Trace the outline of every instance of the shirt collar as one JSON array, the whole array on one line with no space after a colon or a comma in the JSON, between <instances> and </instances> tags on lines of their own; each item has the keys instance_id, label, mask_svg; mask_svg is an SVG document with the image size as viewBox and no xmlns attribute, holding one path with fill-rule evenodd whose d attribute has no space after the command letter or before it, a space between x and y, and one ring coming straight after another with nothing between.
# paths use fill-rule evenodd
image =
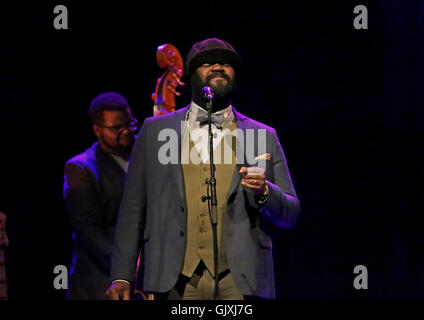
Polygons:
<instances>
[{"instance_id":1,"label":"shirt collar","mask_svg":"<svg viewBox=\"0 0 424 320\"><path fill-rule=\"evenodd\" d=\"M193 101L191 103L190 110L189 114L190 113L189 117L192 118L196 119L197 118L197 114L199 110L200 109L206 110L197 104ZM232 117L233 115L232 105L230 105L224 109L218 111L213 113L214 114L218 115L219 114L224 114L224 119L226 119Z\"/></svg>"},{"instance_id":2,"label":"shirt collar","mask_svg":"<svg viewBox=\"0 0 424 320\"><path fill-rule=\"evenodd\" d=\"M126 172L128 171L128 166L129 162L128 159L126 159L117 155L113 154L114 153L109 153L116 162L120 165L122 169Z\"/></svg>"}]
</instances>

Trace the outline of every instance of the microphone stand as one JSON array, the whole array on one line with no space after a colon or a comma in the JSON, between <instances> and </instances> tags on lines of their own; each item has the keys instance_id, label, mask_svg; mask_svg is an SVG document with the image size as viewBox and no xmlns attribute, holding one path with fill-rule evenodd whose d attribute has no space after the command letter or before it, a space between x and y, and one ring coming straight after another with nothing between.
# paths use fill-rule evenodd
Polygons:
<instances>
[{"instance_id":1,"label":"microphone stand","mask_svg":"<svg viewBox=\"0 0 424 320\"><path fill-rule=\"evenodd\" d=\"M208 112L208 122L209 144L210 171L210 178L208 182L208 196L202 196L202 201L208 200L208 207L211 221L213 236L214 267L215 279L214 296L214 300L218 300L218 287L219 283L218 274L218 251L217 228L218 221L217 212L217 204L216 187L215 168L213 153L213 137L211 124L212 106L212 99L207 99L206 105Z\"/></svg>"}]
</instances>

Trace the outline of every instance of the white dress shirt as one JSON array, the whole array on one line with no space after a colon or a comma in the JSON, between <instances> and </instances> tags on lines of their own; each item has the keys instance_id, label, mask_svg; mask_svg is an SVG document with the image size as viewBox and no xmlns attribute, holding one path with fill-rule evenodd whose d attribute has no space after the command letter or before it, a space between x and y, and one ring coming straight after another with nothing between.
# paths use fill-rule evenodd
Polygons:
<instances>
[{"instance_id":1,"label":"white dress shirt","mask_svg":"<svg viewBox=\"0 0 424 320\"><path fill-rule=\"evenodd\" d=\"M183 133L182 144L182 163L188 163L188 157L185 162L183 156L191 156L190 159L196 164L196 158L189 154L189 138L193 141L194 145L200 156L199 163L209 163L209 149L208 124L201 125L196 121L198 112L201 107L194 102L193 101L186 115ZM231 133L230 129L230 125L234 118L234 113L231 105L226 108L218 111L212 114L224 114L223 118L222 129L217 128L213 122L211 126L214 137L213 141L214 157L214 163L224 163L224 160L217 157L216 148L220 143L224 136Z\"/></svg>"}]
</instances>

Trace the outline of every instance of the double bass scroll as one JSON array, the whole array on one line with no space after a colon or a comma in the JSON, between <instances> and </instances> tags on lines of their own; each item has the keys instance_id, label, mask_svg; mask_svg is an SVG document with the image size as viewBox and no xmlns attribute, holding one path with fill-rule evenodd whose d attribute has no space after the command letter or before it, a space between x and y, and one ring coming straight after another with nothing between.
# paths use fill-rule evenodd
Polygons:
<instances>
[{"instance_id":1,"label":"double bass scroll","mask_svg":"<svg viewBox=\"0 0 424 320\"><path fill-rule=\"evenodd\" d=\"M155 91L152 95L152 98L154 102L153 113L154 116L175 111L175 96L180 96L180 93L176 91L177 87L185 84L180 80L183 75L183 60L177 48L171 44L164 44L159 46L156 53L156 60L159 67L166 70L157 80Z\"/></svg>"}]
</instances>

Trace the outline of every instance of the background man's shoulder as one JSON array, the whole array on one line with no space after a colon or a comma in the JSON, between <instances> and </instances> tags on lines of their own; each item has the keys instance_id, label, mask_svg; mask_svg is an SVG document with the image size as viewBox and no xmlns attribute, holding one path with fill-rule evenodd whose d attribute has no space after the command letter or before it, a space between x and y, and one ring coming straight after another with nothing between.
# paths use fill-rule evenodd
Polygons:
<instances>
[{"instance_id":1,"label":"background man's shoulder","mask_svg":"<svg viewBox=\"0 0 424 320\"><path fill-rule=\"evenodd\" d=\"M97 148L99 148L98 142L95 142L94 144L84 151L78 154L71 158L65 163L65 167L67 167L70 165L76 165L82 168L91 168L96 166L96 152Z\"/></svg>"},{"instance_id":2,"label":"background man's shoulder","mask_svg":"<svg viewBox=\"0 0 424 320\"><path fill-rule=\"evenodd\" d=\"M166 114L153 116L145 118L144 122L144 126L146 123L150 127L160 127L168 123L172 123L178 120L184 120L184 116L188 108L189 107L185 107L172 112Z\"/></svg>"}]
</instances>

